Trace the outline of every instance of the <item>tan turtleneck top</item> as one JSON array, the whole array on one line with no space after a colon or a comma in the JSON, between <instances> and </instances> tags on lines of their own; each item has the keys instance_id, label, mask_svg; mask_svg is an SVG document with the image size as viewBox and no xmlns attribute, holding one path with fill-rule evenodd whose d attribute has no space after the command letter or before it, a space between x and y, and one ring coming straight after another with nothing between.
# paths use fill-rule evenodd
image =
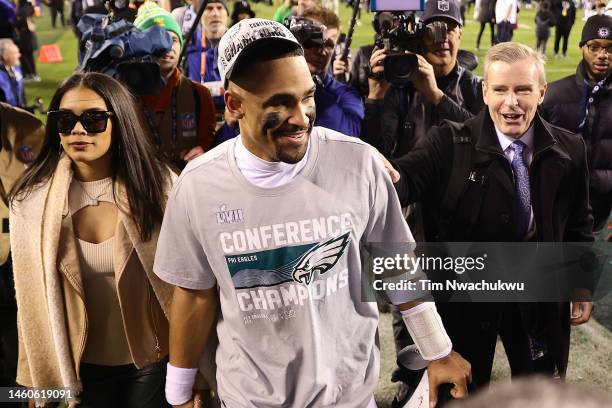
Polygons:
<instances>
[{"instance_id":1,"label":"tan turtleneck top","mask_svg":"<svg viewBox=\"0 0 612 408\"><path fill-rule=\"evenodd\" d=\"M88 330L85 349L82 359L83 363L111 366L129 364L133 363L125 333L119 300L117 295L115 271L113 264L113 250L114 236L107 240L97 244L77 239L77 248L85 293L85 299L88 321ZM72 215L88 205L97 205L100 200L115 204L112 192L112 179L108 178L91 182L81 182L73 178L69 191L69 207Z\"/></svg>"}]
</instances>

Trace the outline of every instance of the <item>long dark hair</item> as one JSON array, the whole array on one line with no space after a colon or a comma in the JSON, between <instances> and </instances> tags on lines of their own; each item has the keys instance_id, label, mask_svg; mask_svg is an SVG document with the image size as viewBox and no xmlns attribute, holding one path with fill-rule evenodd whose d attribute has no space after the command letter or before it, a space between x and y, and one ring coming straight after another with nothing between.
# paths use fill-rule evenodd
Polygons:
<instances>
[{"instance_id":1,"label":"long dark hair","mask_svg":"<svg viewBox=\"0 0 612 408\"><path fill-rule=\"evenodd\" d=\"M122 84L109 76L92 72L73 74L62 83L53 96L48 110L58 110L62 99L66 92L80 86L90 89L102 97L110 111L114 112L113 120L111 151L112 157L111 166L113 185L119 180L125 185L129 207L129 214L136 224L142 241L148 241L157 225L161 225L166 199L164 188L170 174L168 168L160 161L148 135L141 113L136 109L137 101ZM54 121L49 121L46 127L45 138L39 155L10 191L9 198L11 204L24 200L35 188L50 179L57 167L61 154L58 132Z\"/></svg>"}]
</instances>

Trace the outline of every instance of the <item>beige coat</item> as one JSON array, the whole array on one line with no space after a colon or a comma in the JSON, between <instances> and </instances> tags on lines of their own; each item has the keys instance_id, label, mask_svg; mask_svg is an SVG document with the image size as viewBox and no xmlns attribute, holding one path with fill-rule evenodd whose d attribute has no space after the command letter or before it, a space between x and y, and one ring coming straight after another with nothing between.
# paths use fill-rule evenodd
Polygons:
<instances>
[{"instance_id":1,"label":"beige coat","mask_svg":"<svg viewBox=\"0 0 612 408\"><path fill-rule=\"evenodd\" d=\"M40 150L44 137L44 127L41 121L25 110L0 102L0 141L1 145L0 156L0 222L0 264L4 264L8 257L9 251L9 233L5 230L4 220L8 218L7 195L17 179L26 170L26 164L30 162Z\"/></svg>"},{"instance_id":2,"label":"beige coat","mask_svg":"<svg viewBox=\"0 0 612 408\"><path fill-rule=\"evenodd\" d=\"M11 208L10 225L17 302L18 306L19 356L17 382L23 386L49 388L66 387L78 393L81 389L79 369L88 331L84 292L71 217L68 210L68 192L72 177L71 160L64 155L51 179L33 192L27 199ZM129 347L137 368L157 361L168 354L168 314L173 288L159 279L152 271L159 227L149 242L141 242L135 223L125 213L119 211L114 243L114 263L117 290ZM119 209L127 208L126 194L122 185L115 190Z\"/></svg>"}]
</instances>

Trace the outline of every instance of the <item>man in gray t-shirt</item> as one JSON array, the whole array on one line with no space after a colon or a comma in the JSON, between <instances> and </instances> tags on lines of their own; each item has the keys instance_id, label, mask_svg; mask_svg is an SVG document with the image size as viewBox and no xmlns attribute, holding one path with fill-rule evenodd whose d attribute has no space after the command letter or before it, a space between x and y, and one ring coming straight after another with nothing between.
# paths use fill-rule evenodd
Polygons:
<instances>
[{"instance_id":1,"label":"man in gray t-shirt","mask_svg":"<svg viewBox=\"0 0 612 408\"><path fill-rule=\"evenodd\" d=\"M189 163L179 178L168 201L153 269L160 278L177 286L170 315L170 359L166 389L168 401L180 407L191 397L194 370L214 325L219 341L216 353L218 395L226 407L375 407L373 396L379 374L379 352L376 340L378 317L376 303L362 302L360 244L370 242L412 242L412 236L404 221L392 182L372 146L324 128L314 128L314 86L300 46L282 24L252 18L232 27L221 42L219 66L227 82L226 107L240 119L241 135ZM469 375L469 364L449 348L443 357L429 363L429 381L434 390L441 383L455 383L454 396L464 396ZM406 311L420 303L407 294L398 306ZM266 182L267 172L285 172L273 186ZM217 301L220 305L220 317L216 318Z\"/></svg>"}]
</instances>

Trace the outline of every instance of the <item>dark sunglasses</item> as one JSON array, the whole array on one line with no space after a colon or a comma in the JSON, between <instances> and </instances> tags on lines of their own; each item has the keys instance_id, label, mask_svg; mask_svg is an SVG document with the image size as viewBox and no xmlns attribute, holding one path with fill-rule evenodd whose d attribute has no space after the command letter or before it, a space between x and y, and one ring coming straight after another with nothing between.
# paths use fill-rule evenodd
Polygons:
<instances>
[{"instance_id":1,"label":"dark sunglasses","mask_svg":"<svg viewBox=\"0 0 612 408\"><path fill-rule=\"evenodd\" d=\"M48 111L48 119L55 121L57 132L63 134L70 134L74 128L77 122L80 122L85 130L89 133L100 133L105 131L107 127L108 119L114 115L114 113L109 111L93 110L84 111L81 115L75 115L72 111L64 110L59 110L57 111Z\"/></svg>"}]
</instances>

